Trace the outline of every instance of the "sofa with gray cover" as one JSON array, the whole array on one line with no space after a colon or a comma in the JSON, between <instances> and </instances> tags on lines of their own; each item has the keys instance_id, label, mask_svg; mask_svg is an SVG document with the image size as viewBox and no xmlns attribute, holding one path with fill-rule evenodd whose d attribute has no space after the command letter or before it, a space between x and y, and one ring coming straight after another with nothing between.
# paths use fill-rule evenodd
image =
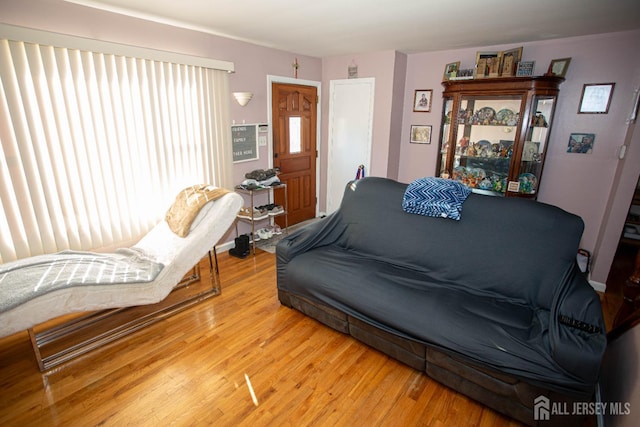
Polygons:
<instances>
[{"instance_id":1,"label":"sofa with gray cover","mask_svg":"<svg viewBox=\"0 0 640 427\"><path fill-rule=\"evenodd\" d=\"M537 425L533 401L542 396L552 402L589 401L593 396L606 343L606 335L599 298L577 266L576 256L584 225L581 218L554 206L527 199L494 197L472 193L462 202L459 220L409 213L402 208L408 185L385 178L370 177L347 184L340 208L333 214L285 237L277 246L277 287L280 302L426 373L429 377L525 424ZM571 421L566 417L555 417L558 423L565 425Z\"/></svg>"}]
</instances>

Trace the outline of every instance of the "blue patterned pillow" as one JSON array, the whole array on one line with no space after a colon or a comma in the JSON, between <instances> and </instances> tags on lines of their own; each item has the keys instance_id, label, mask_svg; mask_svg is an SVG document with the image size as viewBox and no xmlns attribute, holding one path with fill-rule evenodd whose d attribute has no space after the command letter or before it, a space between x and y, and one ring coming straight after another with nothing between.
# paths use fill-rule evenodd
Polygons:
<instances>
[{"instance_id":1,"label":"blue patterned pillow","mask_svg":"<svg viewBox=\"0 0 640 427\"><path fill-rule=\"evenodd\" d=\"M471 192L469 188L459 182L441 178L429 177L417 179L408 185L403 198L403 210L409 213L460 220L461 212L463 203Z\"/></svg>"}]
</instances>

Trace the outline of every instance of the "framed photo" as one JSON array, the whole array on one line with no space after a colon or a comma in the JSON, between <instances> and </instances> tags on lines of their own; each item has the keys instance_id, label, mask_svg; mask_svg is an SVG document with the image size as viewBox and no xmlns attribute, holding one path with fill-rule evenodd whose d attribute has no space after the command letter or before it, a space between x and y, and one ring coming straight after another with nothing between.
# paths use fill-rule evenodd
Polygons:
<instances>
[{"instance_id":1,"label":"framed photo","mask_svg":"<svg viewBox=\"0 0 640 427\"><path fill-rule=\"evenodd\" d=\"M516 67L519 63L521 59L522 55L523 47L520 47L508 50L502 52L502 62L501 77L510 77L515 75L516 71Z\"/></svg>"},{"instance_id":2,"label":"framed photo","mask_svg":"<svg viewBox=\"0 0 640 427\"><path fill-rule=\"evenodd\" d=\"M432 90L415 90L413 112L430 112L432 95Z\"/></svg>"},{"instance_id":3,"label":"framed photo","mask_svg":"<svg viewBox=\"0 0 640 427\"><path fill-rule=\"evenodd\" d=\"M475 78L497 77L500 75L500 71L502 56L502 52L494 51L492 52L477 52L476 59L476 71L474 77Z\"/></svg>"},{"instance_id":4,"label":"framed photo","mask_svg":"<svg viewBox=\"0 0 640 427\"><path fill-rule=\"evenodd\" d=\"M516 77L533 76L535 65L535 61L520 61L517 66L516 75Z\"/></svg>"},{"instance_id":5,"label":"framed photo","mask_svg":"<svg viewBox=\"0 0 640 427\"><path fill-rule=\"evenodd\" d=\"M525 140L522 155L522 161L535 161L540 159L540 155L539 150L540 142L526 141Z\"/></svg>"},{"instance_id":6,"label":"framed photo","mask_svg":"<svg viewBox=\"0 0 640 427\"><path fill-rule=\"evenodd\" d=\"M589 133L571 133L570 138L567 149L567 153L583 153L590 154L593 150L593 146L595 138L595 134Z\"/></svg>"},{"instance_id":7,"label":"framed photo","mask_svg":"<svg viewBox=\"0 0 640 427\"><path fill-rule=\"evenodd\" d=\"M410 138L410 143L427 144L431 144L431 135L432 125L411 125Z\"/></svg>"},{"instance_id":8,"label":"framed photo","mask_svg":"<svg viewBox=\"0 0 640 427\"><path fill-rule=\"evenodd\" d=\"M608 113L609 105L610 107L611 98L615 83L604 83L602 84L584 84L581 98L578 113L587 114L604 114Z\"/></svg>"},{"instance_id":9,"label":"framed photo","mask_svg":"<svg viewBox=\"0 0 640 427\"><path fill-rule=\"evenodd\" d=\"M444 74L443 76L443 80L448 80L452 77L457 77L457 73L460 67L460 61L450 63L445 66Z\"/></svg>"},{"instance_id":10,"label":"framed photo","mask_svg":"<svg viewBox=\"0 0 640 427\"><path fill-rule=\"evenodd\" d=\"M560 59L555 59L551 61L547 74L547 75L551 75L561 77L565 77L571 60L571 58L564 58Z\"/></svg>"},{"instance_id":11,"label":"framed photo","mask_svg":"<svg viewBox=\"0 0 640 427\"><path fill-rule=\"evenodd\" d=\"M473 79L474 77L475 69L473 68L469 68L467 69L459 69L456 78L452 77L449 79L454 80L464 80Z\"/></svg>"}]
</instances>

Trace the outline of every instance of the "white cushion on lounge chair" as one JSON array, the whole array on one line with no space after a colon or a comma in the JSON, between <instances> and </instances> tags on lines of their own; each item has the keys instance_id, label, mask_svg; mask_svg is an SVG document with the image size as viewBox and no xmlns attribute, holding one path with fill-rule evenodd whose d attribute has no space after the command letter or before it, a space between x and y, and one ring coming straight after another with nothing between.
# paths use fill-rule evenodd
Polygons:
<instances>
[{"instance_id":1,"label":"white cushion on lounge chair","mask_svg":"<svg viewBox=\"0 0 640 427\"><path fill-rule=\"evenodd\" d=\"M191 268L200 261L225 234L234 221L243 203L243 199L239 194L230 192L219 199L206 204L193 222L191 232L184 238L178 236L171 231L166 221L162 221L138 242L133 248L138 249L157 262L165 265L153 282L97 285L87 285L65 288L40 295L20 305L0 313L0 337L24 330L51 319L71 313L158 303L165 298ZM30 287L34 284L24 283Z\"/></svg>"}]
</instances>

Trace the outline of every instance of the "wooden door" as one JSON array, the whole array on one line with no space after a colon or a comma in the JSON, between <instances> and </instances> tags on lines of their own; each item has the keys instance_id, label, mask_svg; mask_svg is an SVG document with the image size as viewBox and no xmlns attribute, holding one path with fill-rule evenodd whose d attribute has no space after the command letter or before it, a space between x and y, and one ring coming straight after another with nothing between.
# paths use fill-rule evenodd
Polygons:
<instances>
[{"instance_id":1,"label":"wooden door","mask_svg":"<svg viewBox=\"0 0 640 427\"><path fill-rule=\"evenodd\" d=\"M272 109L274 166L280 168L280 180L287 184L288 199L287 204L289 226L315 217L317 197L316 192L316 159L317 155L316 134L317 88L309 86L279 83L272 83ZM274 195L276 203L284 205L284 191L276 190ZM285 226L283 217L277 217L276 221L281 227Z\"/></svg>"}]
</instances>

